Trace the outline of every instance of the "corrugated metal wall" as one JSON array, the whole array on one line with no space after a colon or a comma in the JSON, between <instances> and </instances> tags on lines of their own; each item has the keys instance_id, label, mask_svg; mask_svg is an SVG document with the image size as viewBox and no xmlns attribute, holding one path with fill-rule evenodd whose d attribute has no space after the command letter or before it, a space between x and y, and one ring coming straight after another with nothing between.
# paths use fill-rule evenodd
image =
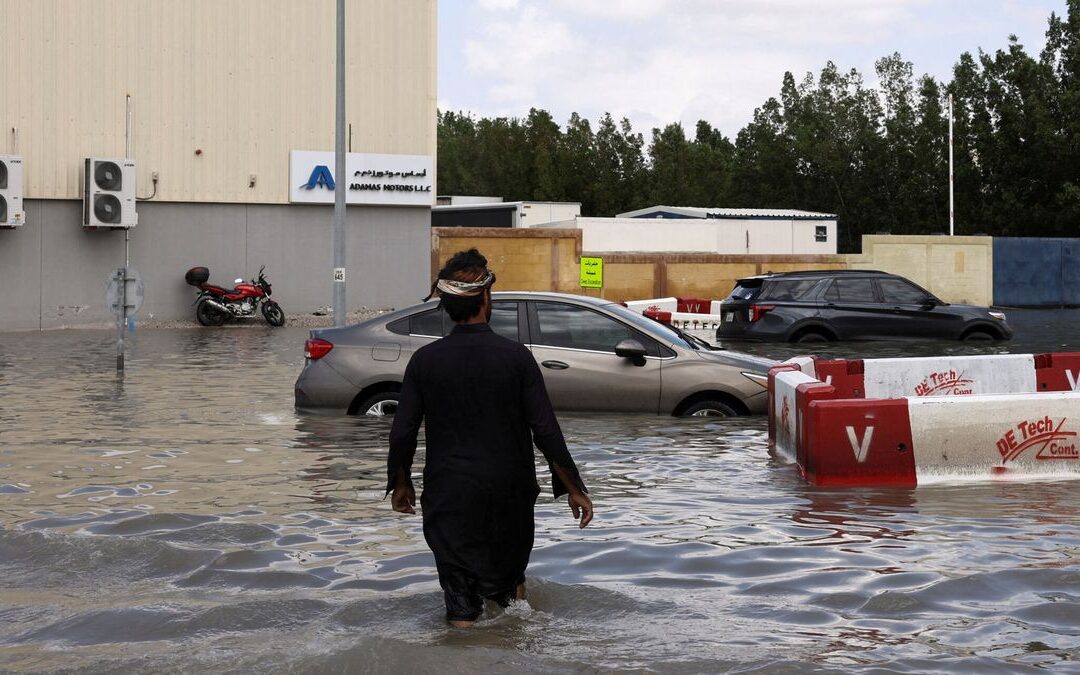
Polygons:
<instances>
[{"instance_id":1,"label":"corrugated metal wall","mask_svg":"<svg viewBox=\"0 0 1080 675\"><path fill-rule=\"evenodd\" d=\"M335 1L321 0L1 0L0 13L0 150L25 155L27 198L78 198L84 156L124 156L126 95L134 102L134 155L138 165L140 198L152 193L151 172L160 172L157 200L280 203L288 202L288 154L291 149L332 150L334 146ZM436 154L436 0L347 0L347 120L352 126L352 152ZM249 187L249 175L256 175L255 187Z\"/></svg>"},{"instance_id":2,"label":"corrugated metal wall","mask_svg":"<svg viewBox=\"0 0 1080 675\"><path fill-rule=\"evenodd\" d=\"M1005 306L1032 307L1080 306L1080 239L1024 238L994 238L994 304Z\"/></svg>"}]
</instances>

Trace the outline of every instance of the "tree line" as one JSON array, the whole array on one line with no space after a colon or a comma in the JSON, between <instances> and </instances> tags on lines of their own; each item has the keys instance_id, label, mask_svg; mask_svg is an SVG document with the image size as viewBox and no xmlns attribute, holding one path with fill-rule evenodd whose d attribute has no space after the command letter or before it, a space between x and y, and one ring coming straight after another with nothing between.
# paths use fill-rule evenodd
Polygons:
<instances>
[{"instance_id":1,"label":"tree line","mask_svg":"<svg viewBox=\"0 0 1080 675\"><path fill-rule=\"evenodd\" d=\"M948 97L953 97L955 233L1003 236L1076 236L1080 222L1080 0L1067 0L1066 16L1049 16L1045 49L1035 57L1012 35L1005 50L961 54L946 84L926 74L916 78L913 65L896 53L876 61L877 87L870 87L856 69L844 71L829 61L817 76L809 73L800 80L785 72L778 96L768 98L733 140L702 119L690 135L679 122L652 129L649 143L628 121L604 114L595 125L574 112L563 128L543 109L531 109L525 118L477 118L464 112L438 112L438 190L440 194L493 195L509 200L580 201L585 216L606 216L652 205L800 209L838 214L841 251L857 251L862 233L922 234L948 232Z\"/></svg>"}]
</instances>

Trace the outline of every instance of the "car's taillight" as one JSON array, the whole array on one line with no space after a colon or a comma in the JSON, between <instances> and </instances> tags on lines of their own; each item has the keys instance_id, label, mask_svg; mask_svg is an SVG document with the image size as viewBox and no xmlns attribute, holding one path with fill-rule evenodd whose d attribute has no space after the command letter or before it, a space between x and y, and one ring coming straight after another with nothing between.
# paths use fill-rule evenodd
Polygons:
<instances>
[{"instance_id":1,"label":"car's taillight","mask_svg":"<svg viewBox=\"0 0 1080 675\"><path fill-rule=\"evenodd\" d=\"M763 305L755 304L750 306L750 321L755 322L762 318L767 313L776 307L773 305Z\"/></svg>"},{"instance_id":2,"label":"car's taillight","mask_svg":"<svg viewBox=\"0 0 1080 675\"><path fill-rule=\"evenodd\" d=\"M333 349L334 345L330 342L326 340L318 338L311 338L305 341L305 357L312 360L317 360L323 357Z\"/></svg>"}]
</instances>

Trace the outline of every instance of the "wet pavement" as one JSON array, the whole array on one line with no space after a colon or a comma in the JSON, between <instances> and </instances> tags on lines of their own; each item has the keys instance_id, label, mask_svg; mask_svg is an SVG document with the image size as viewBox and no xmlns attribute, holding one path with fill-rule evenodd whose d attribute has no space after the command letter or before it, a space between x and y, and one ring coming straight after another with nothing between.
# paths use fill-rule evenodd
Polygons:
<instances>
[{"instance_id":1,"label":"wet pavement","mask_svg":"<svg viewBox=\"0 0 1080 675\"><path fill-rule=\"evenodd\" d=\"M528 604L490 612L473 632L446 629L435 572L416 517L395 515L381 498L388 421L299 415L292 408L292 384L303 362L304 329L242 328L137 331L129 343L126 377L115 378L115 334L105 331L0 334L0 671L294 671L298 672L596 670L781 672L1080 672L1080 499L1077 482L947 484L909 490L813 489L766 449L765 418L693 419L621 415L559 415L597 506L594 525L579 532L565 504L540 496ZM1018 337L1010 343L877 343L813 346L818 353L847 357L1080 350L1080 311L1010 312ZM807 351L798 346L729 345L775 358Z\"/></svg>"}]
</instances>

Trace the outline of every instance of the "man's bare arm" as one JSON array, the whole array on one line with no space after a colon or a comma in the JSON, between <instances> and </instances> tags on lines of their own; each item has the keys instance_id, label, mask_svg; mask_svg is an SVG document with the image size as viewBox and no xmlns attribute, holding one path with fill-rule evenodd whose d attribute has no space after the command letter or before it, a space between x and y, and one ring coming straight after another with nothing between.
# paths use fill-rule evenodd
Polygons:
<instances>
[{"instance_id":1,"label":"man's bare arm","mask_svg":"<svg viewBox=\"0 0 1080 675\"><path fill-rule=\"evenodd\" d=\"M391 499L393 511L410 514L415 514L415 504L416 502L415 491L410 478L404 468L399 467L396 474Z\"/></svg>"},{"instance_id":2,"label":"man's bare arm","mask_svg":"<svg viewBox=\"0 0 1080 675\"><path fill-rule=\"evenodd\" d=\"M568 489L568 502L575 519L579 519L579 528L584 528L591 522L594 511L591 500L588 495L578 488L570 473L556 463L552 463L550 467Z\"/></svg>"}]
</instances>

